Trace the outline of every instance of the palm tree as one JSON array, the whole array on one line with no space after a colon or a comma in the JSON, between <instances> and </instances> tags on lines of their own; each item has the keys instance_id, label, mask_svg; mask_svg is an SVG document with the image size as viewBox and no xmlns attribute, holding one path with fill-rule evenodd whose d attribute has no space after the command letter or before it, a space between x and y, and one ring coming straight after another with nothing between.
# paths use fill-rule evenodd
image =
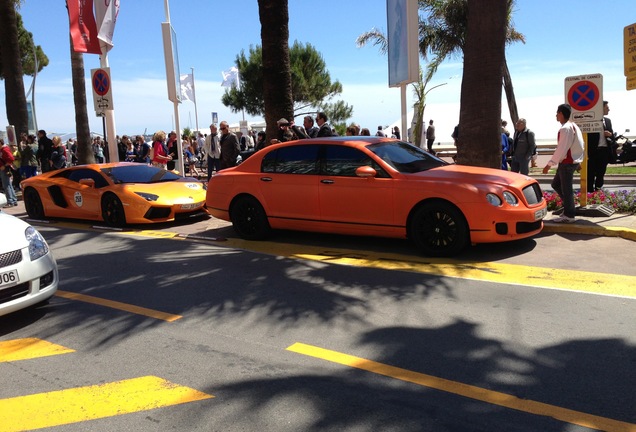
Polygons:
<instances>
[{"instance_id":1,"label":"palm tree","mask_svg":"<svg viewBox=\"0 0 636 432\"><path fill-rule=\"evenodd\" d=\"M425 77L421 67L419 69L419 77L418 81L412 84L416 101L414 105L414 114L412 124L414 124L411 131L411 139L415 146L421 147L423 120L426 103L426 96L430 90L446 84L437 85L427 91L426 88L434 73L434 69L427 68ZM382 54L387 54L388 46L388 42L384 33L374 28L370 31L362 34L356 40L356 45L360 47L364 46L368 43L373 43L373 45L378 46L379 50Z\"/></svg>"},{"instance_id":2,"label":"palm tree","mask_svg":"<svg viewBox=\"0 0 636 432\"><path fill-rule=\"evenodd\" d=\"M7 119L10 124L15 126L16 134L24 133L28 133L28 119L26 99L23 80L23 72L19 46L16 8L20 3L15 0L0 0L0 54L2 57L2 69L1 74L4 79L5 87L5 99Z\"/></svg>"},{"instance_id":3,"label":"palm tree","mask_svg":"<svg viewBox=\"0 0 636 432\"><path fill-rule=\"evenodd\" d=\"M81 164L94 163L95 161L90 133L90 129L87 110L87 104L85 80L85 72L83 58L83 54L74 51L73 46L72 39L70 39L70 50L74 101L75 111L75 116L76 126L78 162Z\"/></svg>"},{"instance_id":4,"label":"palm tree","mask_svg":"<svg viewBox=\"0 0 636 432\"><path fill-rule=\"evenodd\" d=\"M468 14L468 0L419 0L419 8L425 12L425 18L420 20L419 27L419 35L420 53L425 59L432 53L432 59L428 66L434 73L440 64L448 58L464 54L467 38ZM518 113L511 76L504 55L503 74L503 85L506 95L511 119L514 124L518 119ZM506 20L504 24L505 32L505 43L521 42L525 43L525 36L512 27L512 14L514 6L514 0L505 1L506 9Z\"/></svg>"},{"instance_id":5,"label":"palm tree","mask_svg":"<svg viewBox=\"0 0 636 432\"><path fill-rule=\"evenodd\" d=\"M461 93L459 138L457 142L457 163L495 168L501 167L501 108L502 76L505 59L506 19L507 19L506 4L498 0L468 0L466 38L464 48L464 64Z\"/></svg>"},{"instance_id":6,"label":"palm tree","mask_svg":"<svg viewBox=\"0 0 636 432\"><path fill-rule=\"evenodd\" d=\"M419 37L420 53L425 60L432 56L427 66L426 76L433 76L441 63L450 57L459 56L463 54L466 42L467 16L468 7L467 0L419 0L419 10L425 13L420 15L419 30ZM506 93L509 110L512 122L516 123L518 116L518 112L510 73L504 58L503 75L503 85ZM370 31L364 33L357 38L356 42L358 46L362 46L371 43L379 47L381 53L387 53L387 42L385 34L375 28ZM506 43L519 42L525 43L525 37L511 26L514 0L507 0Z\"/></svg>"},{"instance_id":7,"label":"palm tree","mask_svg":"<svg viewBox=\"0 0 636 432\"><path fill-rule=\"evenodd\" d=\"M266 125L266 134L268 141L278 136L278 128L276 121L281 118L292 119L294 111L293 107L292 86L290 67L289 44L289 27L288 0L258 0L261 31L263 66L263 96Z\"/></svg>"}]
</instances>

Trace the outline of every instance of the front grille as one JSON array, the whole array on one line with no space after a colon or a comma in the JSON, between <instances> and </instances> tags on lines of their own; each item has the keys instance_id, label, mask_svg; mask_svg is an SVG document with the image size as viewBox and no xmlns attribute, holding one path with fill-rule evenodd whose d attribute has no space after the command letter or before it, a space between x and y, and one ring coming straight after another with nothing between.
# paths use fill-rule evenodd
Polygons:
<instances>
[{"instance_id":1,"label":"front grille","mask_svg":"<svg viewBox=\"0 0 636 432\"><path fill-rule=\"evenodd\" d=\"M518 234L522 234L535 231L540 229L541 227L542 222L540 219L539 221L531 222L518 222L516 225L516 230Z\"/></svg>"},{"instance_id":2,"label":"front grille","mask_svg":"<svg viewBox=\"0 0 636 432\"><path fill-rule=\"evenodd\" d=\"M171 212L171 208L169 207L151 207L146 213L143 217L150 220L159 219L164 219L169 217Z\"/></svg>"},{"instance_id":3,"label":"front grille","mask_svg":"<svg viewBox=\"0 0 636 432\"><path fill-rule=\"evenodd\" d=\"M0 304L12 301L18 298L26 296L29 292L29 282L25 282L16 286L0 290Z\"/></svg>"},{"instance_id":4,"label":"front grille","mask_svg":"<svg viewBox=\"0 0 636 432\"><path fill-rule=\"evenodd\" d=\"M526 200L529 205L534 205L540 203L543 199L543 195L539 184L536 182L528 186L523 189L523 193Z\"/></svg>"},{"instance_id":5,"label":"front grille","mask_svg":"<svg viewBox=\"0 0 636 432\"><path fill-rule=\"evenodd\" d=\"M0 254L0 268L6 267L12 265L19 263L22 259L22 250L16 250L14 251Z\"/></svg>"}]
</instances>

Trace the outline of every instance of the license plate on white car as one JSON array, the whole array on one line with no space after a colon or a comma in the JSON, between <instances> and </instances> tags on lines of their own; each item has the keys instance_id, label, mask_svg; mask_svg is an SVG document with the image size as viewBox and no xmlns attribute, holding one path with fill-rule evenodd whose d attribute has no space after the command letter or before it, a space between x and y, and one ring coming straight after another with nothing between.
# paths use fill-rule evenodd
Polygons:
<instances>
[{"instance_id":1,"label":"license plate on white car","mask_svg":"<svg viewBox=\"0 0 636 432\"><path fill-rule=\"evenodd\" d=\"M0 287L2 287L12 285L19 283L19 278L17 270L11 270L13 271L4 272L0 273Z\"/></svg>"},{"instance_id":2,"label":"license plate on white car","mask_svg":"<svg viewBox=\"0 0 636 432\"><path fill-rule=\"evenodd\" d=\"M543 209L535 211L534 218L535 216L535 221L538 220L543 219L547 214L547 208L543 208Z\"/></svg>"}]
</instances>

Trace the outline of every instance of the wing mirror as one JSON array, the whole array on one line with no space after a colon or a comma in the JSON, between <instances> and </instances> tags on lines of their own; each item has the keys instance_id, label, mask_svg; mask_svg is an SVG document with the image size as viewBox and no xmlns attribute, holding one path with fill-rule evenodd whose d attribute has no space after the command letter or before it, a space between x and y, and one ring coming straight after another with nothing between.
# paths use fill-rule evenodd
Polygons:
<instances>
[{"instance_id":1,"label":"wing mirror","mask_svg":"<svg viewBox=\"0 0 636 432\"><path fill-rule=\"evenodd\" d=\"M375 169L369 166L362 166L357 168L355 172L358 177L367 178L373 178L375 177L377 173Z\"/></svg>"}]
</instances>

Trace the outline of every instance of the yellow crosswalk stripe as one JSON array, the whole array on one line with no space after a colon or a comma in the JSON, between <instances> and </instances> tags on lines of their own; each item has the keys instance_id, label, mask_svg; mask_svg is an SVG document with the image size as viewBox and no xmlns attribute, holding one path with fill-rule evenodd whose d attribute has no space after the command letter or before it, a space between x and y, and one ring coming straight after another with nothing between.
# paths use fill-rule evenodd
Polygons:
<instances>
[{"instance_id":1,"label":"yellow crosswalk stripe","mask_svg":"<svg viewBox=\"0 0 636 432\"><path fill-rule=\"evenodd\" d=\"M10 432L23 431L69 424L169 406L213 398L213 396L191 388L185 387L155 376L147 376L137 378L102 384L4 399L0 399L0 432Z\"/></svg>"},{"instance_id":2,"label":"yellow crosswalk stripe","mask_svg":"<svg viewBox=\"0 0 636 432\"><path fill-rule=\"evenodd\" d=\"M526 399L522 399L512 395L416 372L388 365L358 357L302 343L295 343L287 348L288 351L359 369L400 380L496 405L532 414L554 418L561 421L589 428L611 432L636 432L636 424L629 423Z\"/></svg>"},{"instance_id":3,"label":"yellow crosswalk stripe","mask_svg":"<svg viewBox=\"0 0 636 432\"><path fill-rule=\"evenodd\" d=\"M0 341L0 363L31 359L75 352L76 351L50 342L35 338L23 338L6 341Z\"/></svg>"}]
</instances>

